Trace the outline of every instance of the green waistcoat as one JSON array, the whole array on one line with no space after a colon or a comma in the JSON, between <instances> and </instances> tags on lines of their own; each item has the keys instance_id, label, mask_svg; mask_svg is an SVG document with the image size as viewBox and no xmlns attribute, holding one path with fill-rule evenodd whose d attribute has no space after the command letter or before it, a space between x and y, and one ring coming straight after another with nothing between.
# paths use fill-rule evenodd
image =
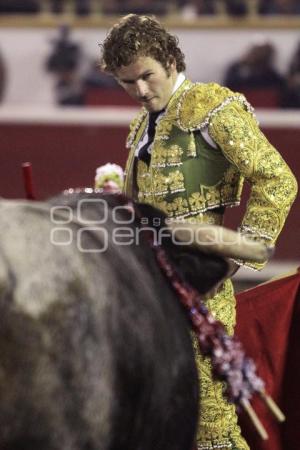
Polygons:
<instances>
[{"instance_id":1,"label":"green waistcoat","mask_svg":"<svg viewBox=\"0 0 300 450\"><path fill-rule=\"evenodd\" d=\"M220 149L212 147L202 136L201 131L207 125L205 120L209 111L209 105L206 105L203 124L196 127L185 127L180 120L182 113L187 105L186 93L197 86L189 81L185 81L175 93L171 99L163 115L156 126L156 131L151 153L151 161L149 167L142 161L136 161L134 155L137 144L147 129L148 119L148 114L146 110L142 111L132 124L128 144L131 148L127 164L126 172L125 191L128 195L141 202L149 203L165 211L169 217L174 218L190 217L199 213L222 206L239 204L243 179L236 167L227 160ZM188 108L194 107L190 102L194 99L188 98ZM221 104L223 98L218 100Z\"/></svg>"}]
</instances>

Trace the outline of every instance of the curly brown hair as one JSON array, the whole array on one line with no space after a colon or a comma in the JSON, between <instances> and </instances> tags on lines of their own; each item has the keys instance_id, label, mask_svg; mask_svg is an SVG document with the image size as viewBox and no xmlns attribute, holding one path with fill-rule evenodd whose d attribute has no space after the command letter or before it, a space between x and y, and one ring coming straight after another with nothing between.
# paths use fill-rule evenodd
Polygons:
<instances>
[{"instance_id":1,"label":"curly brown hair","mask_svg":"<svg viewBox=\"0 0 300 450\"><path fill-rule=\"evenodd\" d=\"M106 72L113 74L122 66L127 66L134 62L138 57L143 56L151 57L162 64L167 71L170 63L175 59L177 71L182 73L185 69L184 55L178 45L178 38L168 32L157 20L154 16L149 16L129 14L116 23L109 32L101 47L101 69Z\"/></svg>"}]
</instances>

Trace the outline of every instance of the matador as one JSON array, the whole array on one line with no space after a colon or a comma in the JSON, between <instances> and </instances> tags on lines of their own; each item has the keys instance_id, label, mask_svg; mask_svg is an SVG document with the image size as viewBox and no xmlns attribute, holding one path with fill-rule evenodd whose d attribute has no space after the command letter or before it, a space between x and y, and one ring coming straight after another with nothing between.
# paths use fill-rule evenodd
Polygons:
<instances>
[{"instance_id":1,"label":"matador","mask_svg":"<svg viewBox=\"0 0 300 450\"><path fill-rule=\"evenodd\" d=\"M165 30L159 22L152 17L131 14L121 19L110 31L102 47L102 68L113 75L129 94L142 104L142 109L131 124L127 144L129 150L124 189L128 196L140 202L148 203L164 211L170 219L222 225L226 208L239 205L244 179L251 185L251 193L239 230L254 239L263 240L270 244L274 244L283 226L297 191L296 179L279 153L261 132L252 107L243 96L215 83L194 83L186 79L184 58L176 38ZM203 358L195 346L196 357L200 378L200 411L197 438L198 450L220 449L227 450L245 450L250 449L241 434L234 405L227 402L223 394L224 384L213 381L209 359ZM224 324L229 334L233 334L236 317L234 293L231 280L227 279L213 298L207 299L207 306L217 319ZM264 266L251 261L234 261L233 266L245 265L257 270Z\"/></svg>"}]
</instances>

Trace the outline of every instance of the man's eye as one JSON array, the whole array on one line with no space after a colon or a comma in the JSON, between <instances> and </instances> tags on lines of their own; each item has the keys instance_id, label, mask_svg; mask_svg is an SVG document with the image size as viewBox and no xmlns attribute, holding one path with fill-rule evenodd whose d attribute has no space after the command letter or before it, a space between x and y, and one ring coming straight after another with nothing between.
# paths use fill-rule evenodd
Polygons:
<instances>
[{"instance_id":1,"label":"man's eye","mask_svg":"<svg viewBox=\"0 0 300 450\"><path fill-rule=\"evenodd\" d=\"M143 76L143 80L146 80L150 78L152 74L153 73L148 73L144 75Z\"/></svg>"}]
</instances>

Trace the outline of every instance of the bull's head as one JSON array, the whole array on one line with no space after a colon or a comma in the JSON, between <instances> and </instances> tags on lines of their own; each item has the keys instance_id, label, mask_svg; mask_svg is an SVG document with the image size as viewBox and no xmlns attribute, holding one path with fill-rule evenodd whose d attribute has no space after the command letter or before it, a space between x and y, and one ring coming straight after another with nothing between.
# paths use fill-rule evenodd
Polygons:
<instances>
[{"instance_id":1,"label":"bull's head","mask_svg":"<svg viewBox=\"0 0 300 450\"><path fill-rule=\"evenodd\" d=\"M240 233L221 226L206 224L199 224L187 221L168 220L165 214L149 205L139 203L136 207L138 217L142 223L141 217L147 218L147 227L156 230L156 243L163 246L172 260L185 278L202 294L206 296L212 295L225 278L232 275L239 265L235 262L248 261L262 263L266 261L273 252L273 247L268 247L261 241L256 241Z\"/></svg>"}]
</instances>

